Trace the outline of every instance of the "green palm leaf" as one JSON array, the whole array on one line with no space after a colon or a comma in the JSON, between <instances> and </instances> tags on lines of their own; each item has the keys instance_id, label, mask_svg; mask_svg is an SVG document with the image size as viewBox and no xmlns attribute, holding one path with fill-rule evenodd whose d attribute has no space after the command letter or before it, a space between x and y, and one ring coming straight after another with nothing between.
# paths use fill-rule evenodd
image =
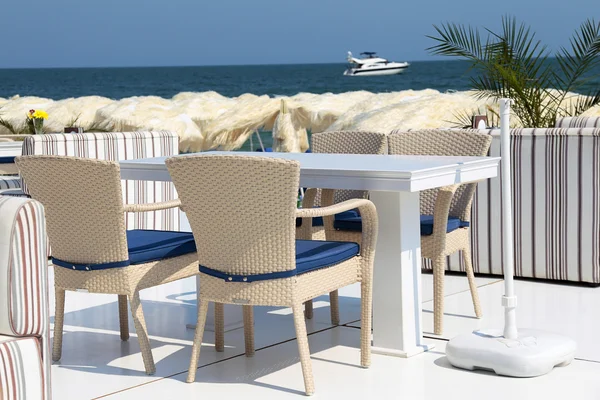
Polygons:
<instances>
[{"instance_id":1,"label":"green palm leaf","mask_svg":"<svg viewBox=\"0 0 600 400\"><path fill-rule=\"evenodd\" d=\"M596 90L572 101L567 98L568 93L582 88L599 77L591 72L600 66L600 25L591 20L584 22L571 40L571 49L562 48L556 56L557 61L553 63L549 58L548 48L539 41L529 27L524 24L519 24L514 17L503 17L501 30L498 34L486 28L485 39L476 28L450 23L434 26L437 36L428 36L437 43L428 49L432 54L463 58L471 61L470 69L475 70L476 75L470 78L471 86L479 99L510 97L516 101L512 111L524 126L535 127L553 126L557 115L577 115L600 103L600 91Z\"/></svg>"}]
</instances>

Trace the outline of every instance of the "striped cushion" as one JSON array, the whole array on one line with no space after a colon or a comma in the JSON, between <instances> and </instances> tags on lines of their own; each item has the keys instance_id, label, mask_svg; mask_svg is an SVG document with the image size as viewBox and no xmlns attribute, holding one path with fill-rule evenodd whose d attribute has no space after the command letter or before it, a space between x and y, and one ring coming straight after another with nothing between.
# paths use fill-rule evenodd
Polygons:
<instances>
[{"instance_id":1,"label":"striped cushion","mask_svg":"<svg viewBox=\"0 0 600 400\"><path fill-rule=\"evenodd\" d=\"M23 155L61 155L108 160L122 160L178 155L179 138L177 134L166 131L153 131L151 132L125 132L33 135L26 138L23 145ZM173 183L167 182L132 181L123 181L122 185L125 204L158 202L171 200L177 197ZM126 219L127 229L179 230L179 209L173 209L142 213L126 213ZM26 185L23 183L23 191L28 193Z\"/></svg>"},{"instance_id":2,"label":"striped cushion","mask_svg":"<svg viewBox=\"0 0 600 400\"><path fill-rule=\"evenodd\" d=\"M2 194L2 191L6 190L19 189L21 188L21 181L19 177L17 176L0 176L0 194Z\"/></svg>"},{"instance_id":3,"label":"striped cushion","mask_svg":"<svg viewBox=\"0 0 600 400\"><path fill-rule=\"evenodd\" d=\"M11 338L0 336L0 399L51 399L50 381L50 363L47 244L45 229L45 218L42 205L34 199L0 196L0 335L26 336L22 338Z\"/></svg>"},{"instance_id":4,"label":"striped cushion","mask_svg":"<svg viewBox=\"0 0 600 400\"><path fill-rule=\"evenodd\" d=\"M41 358L41 344L37 338L31 337L22 338L6 337L0 336L0 398L3 400L38 400L49 399L49 386L45 380L51 377L44 373L44 364Z\"/></svg>"},{"instance_id":5,"label":"striped cushion","mask_svg":"<svg viewBox=\"0 0 600 400\"><path fill-rule=\"evenodd\" d=\"M514 228L515 276L594 283L600 283L600 189L600 129L586 128L574 128L566 129L549 128L545 129L511 129L511 151ZM501 183L500 177L479 182L474 200L471 222L472 258L475 272L502 275L502 247L501 212L496 211L502 209ZM494 136L489 155L500 156L500 134L498 129L481 131ZM450 257L449 270L465 270L461 258L456 254ZM431 265L427 260L423 266L430 269Z\"/></svg>"},{"instance_id":6,"label":"striped cushion","mask_svg":"<svg viewBox=\"0 0 600 400\"><path fill-rule=\"evenodd\" d=\"M39 202L25 198L0 196L0 335L23 336L28 335L41 336L48 333L48 296L47 289L48 281L47 272L48 268L45 229L45 219L42 206Z\"/></svg>"},{"instance_id":7,"label":"striped cushion","mask_svg":"<svg viewBox=\"0 0 600 400\"><path fill-rule=\"evenodd\" d=\"M560 128L578 128L582 127L593 128L600 128L600 116L598 117L569 117L557 118L555 125L555 127Z\"/></svg>"}]
</instances>

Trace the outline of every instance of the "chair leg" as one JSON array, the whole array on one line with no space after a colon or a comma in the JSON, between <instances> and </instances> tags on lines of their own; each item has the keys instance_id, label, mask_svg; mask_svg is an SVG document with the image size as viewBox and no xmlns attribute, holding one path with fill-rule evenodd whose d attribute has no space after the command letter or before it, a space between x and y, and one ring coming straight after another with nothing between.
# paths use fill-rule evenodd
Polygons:
<instances>
[{"instance_id":1,"label":"chair leg","mask_svg":"<svg viewBox=\"0 0 600 400\"><path fill-rule=\"evenodd\" d=\"M336 325L336 326L340 324L339 309L339 299L338 290L336 290L329 293L330 303L330 311L331 321L332 325Z\"/></svg>"},{"instance_id":2,"label":"chair leg","mask_svg":"<svg viewBox=\"0 0 600 400\"><path fill-rule=\"evenodd\" d=\"M304 303L305 307L304 314L306 319L312 319L314 315L313 308L313 301L311 300L309 300Z\"/></svg>"},{"instance_id":3,"label":"chair leg","mask_svg":"<svg viewBox=\"0 0 600 400\"><path fill-rule=\"evenodd\" d=\"M471 249L463 249L462 252L466 271L469 284L475 313L477 318L482 318L482 312L479 298L478 293L478 289L475 280L472 262L471 257Z\"/></svg>"},{"instance_id":4,"label":"chair leg","mask_svg":"<svg viewBox=\"0 0 600 400\"><path fill-rule=\"evenodd\" d=\"M297 303L292 306L298 344L299 352L305 387L305 391L307 395L312 395L314 392L314 384L311 361L310 358L310 351L308 343L308 338L306 329L306 325L303 314L302 303Z\"/></svg>"},{"instance_id":5,"label":"chair leg","mask_svg":"<svg viewBox=\"0 0 600 400\"><path fill-rule=\"evenodd\" d=\"M254 333L254 328L253 307L250 305L244 305L243 308L244 332L245 340L245 356L250 357L255 354Z\"/></svg>"},{"instance_id":6,"label":"chair leg","mask_svg":"<svg viewBox=\"0 0 600 400\"><path fill-rule=\"evenodd\" d=\"M138 339L146 372L149 375L153 375L156 370L155 365L147 332L142 306L139 295L137 291L130 295L129 298L132 315Z\"/></svg>"},{"instance_id":7,"label":"chair leg","mask_svg":"<svg viewBox=\"0 0 600 400\"><path fill-rule=\"evenodd\" d=\"M197 321L195 333L193 342L192 353L189 367L188 374L186 381L188 383L193 383L195 379L202 342L203 335L205 328L206 319L208 311L208 301L203 300L199 300L198 306Z\"/></svg>"},{"instance_id":8,"label":"chair leg","mask_svg":"<svg viewBox=\"0 0 600 400\"><path fill-rule=\"evenodd\" d=\"M433 274L434 296L434 333L440 336L443 332L443 322L444 300L444 276L446 260L446 257L442 256L433 260Z\"/></svg>"},{"instance_id":9,"label":"chair leg","mask_svg":"<svg viewBox=\"0 0 600 400\"><path fill-rule=\"evenodd\" d=\"M53 340L52 361L59 361L61 357L62 351L63 328L64 322L65 293L65 290L57 287L55 287L55 316L54 325Z\"/></svg>"},{"instance_id":10,"label":"chair leg","mask_svg":"<svg viewBox=\"0 0 600 400\"><path fill-rule=\"evenodd\" d=\"M120 336L122 341L127 341L129 338L128 314L127 295L118 295L119 318L120 324Z\"/></svg>"},{"instance_id":11,"label":"chair leg","mask_svg":"<svg viewBox=\"0 0 600 400\"><path fill-rule=\"evenodd\" d=\"M223 352L224 350L224 303L214 303L215 335L215 350L218 352Z\"/></svg>"},{"instance_id":12,"label":"chair leg","mask_svg":"<svg viewBox=\"0 0 600 400\"><path fill-rule=\"evenodd\" d=\"M372 319L372 274L363 272L361 286L361 367L368 368L371 364L371 341Z\"/></svg>"}]
</instances>

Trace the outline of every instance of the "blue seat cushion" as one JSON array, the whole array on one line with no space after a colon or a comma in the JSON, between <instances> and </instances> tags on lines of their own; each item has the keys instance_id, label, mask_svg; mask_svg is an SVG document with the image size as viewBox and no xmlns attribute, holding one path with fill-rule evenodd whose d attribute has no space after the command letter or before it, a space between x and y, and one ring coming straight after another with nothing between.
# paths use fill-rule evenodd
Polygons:
<instances>
[{"instance_id":1,"label":"blue seat cushion","mask_svg":"<svg viewBox=\"0 0 600 400\"><path fill-rule=\"evenodd\" d=\"M223 279L227 282L250 282L274 279L286 278L328 267L335 265L354 257L359 254L359 244L348 242L315 241L307 240L296 240L296 269L292 270L255 275L231 275L200 265L200 272L219 278Z\"/></svg>"},{"instance_id":2,"label":"blue seat cushion","mask_svg":"<svg viewBox=\"0 0 600 400\"><path fill-rule=\"evenodd\" d=\"M15 156L2 156L4 157L0 157L0 164L10 164L14 163L15 159Z\"/></svg>"},{"instance_id":3,"label":"blue seat cushion","mask_svg":"<svg viewBox=\"0 0 600 400\"><path fill-rule=\"evenodd\" d=\"M358 210L351 210L346 212L342 213L336 215L334 222L334 228L341 230L361 232L362 230L362 222L361 217Z\"/></svg>"},{"instance_id":4,"label":"blue seat cushion","mask_svg":"<svg viewBox=\"0 0 600 400\"><path fill-rule=\"evenodd\" d=\"M362 231L362 223L360 215L357 211L352 210L353 214L350 212L338 214L334 222L334 228L342 230L359 232ZM422 236L433 235L433 215L420 215L420 232ZM448 233L460 228L469 227L469 222L463 221L456 217L449 217L446 231Z\"/></svg>"},{"instance_id":5,"label":"blue seat cushion","mask_svg":"<svg viewBox=\"0 0 600 400\"><path fill-rule=\"evenodd\" d=\"M129 259L123 261L100 264L78 264L53 258L53 263L59 266L71 269L83 271L89 271L123 267L151 262L192 253L196 251L196 245L192 233L184 232L149 230L131 230L126 232L128 244Z\"/></svg>"},{"instance_id":6,"label":"blue seat cushion","mask_svg":"<svg viewBox=\"0 0 600 400\"><path fill-rule=\"evenodd\" d=\"M420 220L420 227L421 235L426 236L433 234L433 215L421 215ZM460 228L469 227L470 223L466 221L463 221L456 217L449 217L448 220L446 232L448 233Z\"/></svg>"}]
</instances>

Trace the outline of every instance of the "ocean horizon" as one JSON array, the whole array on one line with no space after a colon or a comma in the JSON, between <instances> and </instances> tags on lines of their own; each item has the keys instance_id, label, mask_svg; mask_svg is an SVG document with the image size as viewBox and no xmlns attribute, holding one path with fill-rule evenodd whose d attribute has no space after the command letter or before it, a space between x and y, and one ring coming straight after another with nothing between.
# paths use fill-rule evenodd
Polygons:
<instances>
[{"instance_id":1,"label":"ocean horizon","mask_svg":"<svg viewBox=\"0 0 600 400\"><path fill-rule=\"evenodd\" d=\"M117 99L135 96L157 96L168 98L182 92L199 92L214 91L228 97L234 97L247 93L274 96L288 96L303 92L320 94L329 92L338 93L363 90L375 93L382 93L408 90L435 89L441 91L454 90L461 91L469 89L469 62L453 60L436 61L416 61L402 74L389 76L353 77L343 76L347 63L300 64L207 66L158 67L122 67L40 68L0 69L0 97L7 98L14 96L34 96L58 100L68 98L94 95Z\"/></svg>"}]
</instances>

